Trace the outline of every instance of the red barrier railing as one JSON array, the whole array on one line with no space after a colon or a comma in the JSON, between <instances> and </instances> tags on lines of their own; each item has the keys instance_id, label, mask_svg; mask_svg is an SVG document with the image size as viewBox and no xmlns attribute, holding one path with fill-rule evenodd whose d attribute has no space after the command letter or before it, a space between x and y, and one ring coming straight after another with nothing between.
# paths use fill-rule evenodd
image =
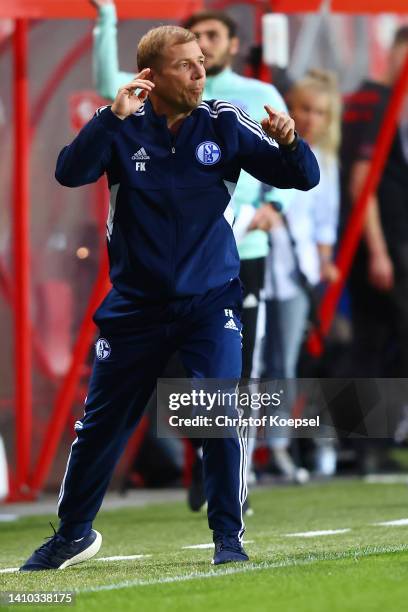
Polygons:
<instances>
[{"instance_id":1,"label":"red barrier railing","mask_svg":"<svg viewBox=\"0 0 408 612\"><path fill-rule=\"evenodd\" d=\"M13 181L13 266L15 282L14 335L14 350L16 412L16 484L20 489L27 483L31 448L32 396L32 383L30 305L30 260L29 199L29 162L30 158L29 141L29 105L27 47L27 21L19 18L16 22L13 47L14 57L14 144Z\"/></svg>"}]
</instances>

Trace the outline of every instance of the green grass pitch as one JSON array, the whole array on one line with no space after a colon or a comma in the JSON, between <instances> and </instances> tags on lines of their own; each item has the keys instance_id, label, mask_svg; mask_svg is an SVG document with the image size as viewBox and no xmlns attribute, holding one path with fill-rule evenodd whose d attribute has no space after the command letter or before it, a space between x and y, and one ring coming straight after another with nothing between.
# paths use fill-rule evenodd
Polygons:
<instances>
[{"instance_id":1,"label":"green grass pitch","mask_svg":"<svg viewBox=\"0 0 408 612\"><path fill-rule=\"evenodd\" d=\"M75 606L67 609L97 611L136 610L140 612L182 611L190 612L210 610L229 612L251 611L308 612L402 612L408 609L408 526L389 527L375 526L378 522L408 518L408 487L404 485L369 485L359 481L340 481L303 487L278 487L254 491L250 499L256 513L247 519L246 539L254 542L245 545L251 560L246 564L230 564L215 568L211 565L212 549L181 549L185 546L211 542L205 514L191 514L182 502L101 512L94 525L103 534L103 545L97 557L120 555L150 555L140 559L121 561L90 561L61 571L24 574L0 572L0 590L25 591L77 590ZM57 523L55 516L37 516L0 524L0 568L18 567L50 532L49 520ZM287 533L350 528L347 532L321 537L286 537ZM62 608L47 606L48 611Z\"/></svg>"}]
</instances>

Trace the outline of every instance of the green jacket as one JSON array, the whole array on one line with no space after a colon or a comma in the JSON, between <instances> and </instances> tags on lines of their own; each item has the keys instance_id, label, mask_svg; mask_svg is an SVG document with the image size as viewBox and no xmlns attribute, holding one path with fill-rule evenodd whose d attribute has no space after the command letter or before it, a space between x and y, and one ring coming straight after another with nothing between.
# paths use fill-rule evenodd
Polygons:
<instances>
[{"instance_id":1,"label":"green jacket","mask_svg":"<svg viewBox=\"0 0 408 612\"><path fill-rule=\"evenodd\" d=\"M241 76L234 72L229 67L214 77L207 77L203 98L225 100L243 109L254 119L259 121L266 116L263 104L269 104L277 110L286 111L286 106L281 96L273 85ZM97 89L100 95L108 99L114 99L120 86L132 80L136 72L131 73L120 71L118 61L117 36L117 21L115 5L101 6L94 33L93 67ZM270 190L261 197L261 184L246 172L242 171L231 202L236 219L239 217L242 205L249 205L256 209L265 201L277 199L283 203L285 194L280 191ZM266 256L268 252L268 241L266 231L256 230L247 233L238 244L238 250L241 259L252 259Z\"/></svg>"}]
</instances>

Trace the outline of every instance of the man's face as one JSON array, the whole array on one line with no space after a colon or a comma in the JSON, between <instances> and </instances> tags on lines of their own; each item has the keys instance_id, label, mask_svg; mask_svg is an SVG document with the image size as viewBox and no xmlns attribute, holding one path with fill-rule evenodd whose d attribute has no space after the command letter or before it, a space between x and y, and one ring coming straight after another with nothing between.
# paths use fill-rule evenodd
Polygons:
<instances>
[{"instance_id":1,"label":"man's face","mask_svg":"<svg viewBox=\"0 0 408 612\"><path fill-rule=\"evenodd\" d=\"M185 44L174 44L166 47L161 64L157 69L153 69L153 78L155 85L154 94L163 100L178 112L188 112L196 108L201 102L205 81L204 56L197 42L193 41Z\"/></svg>"},{"instance_id":2,"label":"man's face","mask_svg":"<svg viewBox=\"0 0 408 612\"><path fill-rule=\"evenodd\" d=\"M196 36L198 42L205 57L205 66L208 77L218 74L225 68L231 64L233 57L238 53L239 42L237 37L230 38L227 26L222 22L215 19L208 19L192 26L191 30Z\"/></svg>"}]
</instances>

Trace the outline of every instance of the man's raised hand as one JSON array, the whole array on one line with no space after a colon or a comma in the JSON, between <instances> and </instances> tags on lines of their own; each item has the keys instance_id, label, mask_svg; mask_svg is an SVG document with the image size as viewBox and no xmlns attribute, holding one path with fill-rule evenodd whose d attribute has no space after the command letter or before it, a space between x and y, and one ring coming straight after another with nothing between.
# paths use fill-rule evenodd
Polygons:
<instances>
[{"instance_id":1,"label":"man's raised hand","mask_svg":"<svg viewBox=\"0 0 408 612\"><path fill-rule=\"evenodd\" d=\"M137 111L145 101L155 85L152 81L147 80L146 77L150 72L150 68L146 68L139 72L130 83L120 88L111 107L112 112L121 119L124 119ZM141 90L137 96L135 93L138 88Z\"/></svg>"},{"instance_id":2,"label":"man's raised hand","mask_svg":"<svg viewBox=\"0 0 408 612\"><path fill-rule=\"evenodd\" d=\"M295 140L295 124L292 118L287 113L276 111L266 104L264 107L268 114L268 118L263 119L261 122L262 127L266 134L275 140L278 144L287 146L292 144Z\"/></svg>"}]
</instances>

